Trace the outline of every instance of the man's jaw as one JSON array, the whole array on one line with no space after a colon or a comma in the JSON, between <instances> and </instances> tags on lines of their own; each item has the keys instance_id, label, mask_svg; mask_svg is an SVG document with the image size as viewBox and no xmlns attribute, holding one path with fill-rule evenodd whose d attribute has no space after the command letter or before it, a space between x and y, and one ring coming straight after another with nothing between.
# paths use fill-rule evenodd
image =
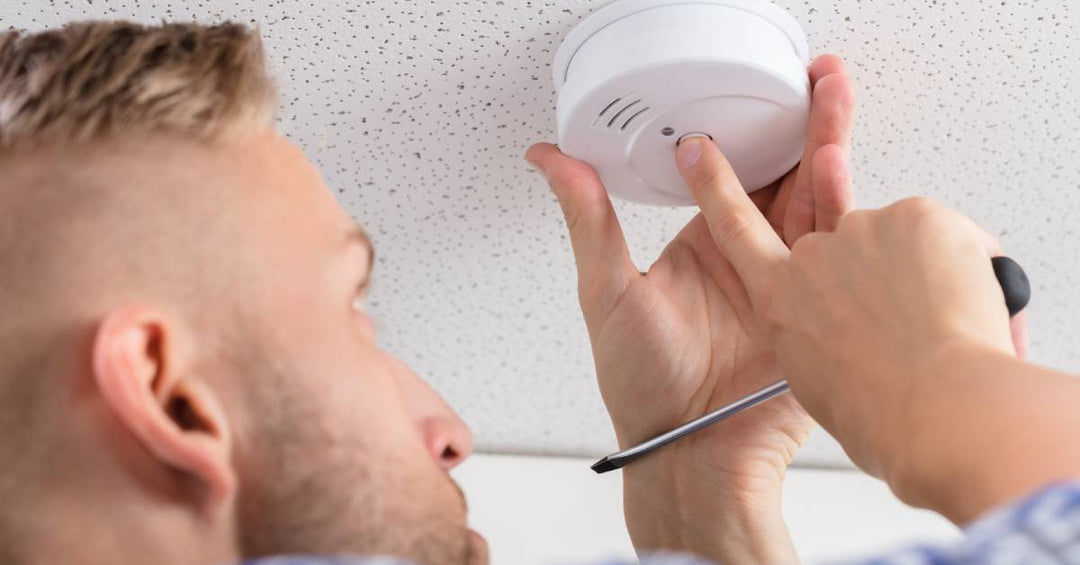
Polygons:
<instances>
[{"instance_id":1,"label":"man's jaw","mask_svg":"<svg viewBox=\"0 0 1080 565\"><path fill-rule=\"evenodd\" d=\"M467 565L489 565L489 549L486 539L480 534L474 530L468 528L467 533L468 544Z\"/></svg>"},{"instance_id":2,"label":"man's jaw","mask_svg":"<svg viewBox=\"0 0 1080 565\"><path fill-rule=\"evenodd\" d=\"M478 532L470 528L466 528L467 554L466 565L489 565L489 548L486 539ZM468 503L467 498L463 490L457 482L447 474L447 478L458 494L464 516L468 516Z\"/></svg>"}]
</instances>

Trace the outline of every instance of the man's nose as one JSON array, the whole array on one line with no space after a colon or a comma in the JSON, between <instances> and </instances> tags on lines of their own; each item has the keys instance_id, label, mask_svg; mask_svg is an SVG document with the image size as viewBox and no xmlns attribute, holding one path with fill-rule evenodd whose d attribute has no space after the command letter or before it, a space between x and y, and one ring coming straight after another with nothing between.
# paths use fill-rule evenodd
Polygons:
<instances>
[{"instance_id":1,"label":"man's nose","mask_svg":"<svg viewBox=\"0 0 1080 565\"><path fill-rule=\"evenodd\" d=\"M456 414L451 411L449 417L441 417L429 418L421 423L421 429L428 452L444 470L448 471L456 466L472 453L472 438L470 430Z\"/></svg>"},{"instance_id":2,"label":"man's nose","mask_svg":"<svg viewBox=\"0 0 1080 565\"><path fill-rule=\"evenodd\" d=\"M397 374L404 400L421 435L425 446L431 456L441 468L448 471L457 465L471 454L473 446L471 432L467 426L438 393L429 386L404 363L395 359L398 366Z\"/></svg>"}]
</instances>

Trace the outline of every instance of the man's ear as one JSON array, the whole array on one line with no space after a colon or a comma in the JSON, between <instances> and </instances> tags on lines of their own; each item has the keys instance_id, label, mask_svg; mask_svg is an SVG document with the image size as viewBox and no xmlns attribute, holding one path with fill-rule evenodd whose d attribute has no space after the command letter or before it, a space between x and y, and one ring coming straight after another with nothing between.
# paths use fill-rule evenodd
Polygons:
<instances>
[{"instance_id":1,"label":"man's ear","mask_svg":"<svg viewBox=\"0 0 1080 565\"><path fill-rule=\"evenodd\" d=\"M93 370L95 381L105 400L126 427L161 464L195 478L206 486L214 502L223 501L234 493L236 481L230 458L230 435L223 409L217 397L199 376L187 373L192 362L183 334L183 327L150 308L128 307L109 314L98 328L93 348Z\"/></svg>"}]
</instances>

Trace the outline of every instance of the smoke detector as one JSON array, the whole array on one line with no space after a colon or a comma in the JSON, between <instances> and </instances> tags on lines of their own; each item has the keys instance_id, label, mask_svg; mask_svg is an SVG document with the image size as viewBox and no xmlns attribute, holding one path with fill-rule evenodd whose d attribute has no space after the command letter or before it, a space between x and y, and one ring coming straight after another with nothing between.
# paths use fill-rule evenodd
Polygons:
<instances>
[{"instance_id":1,"label":"smoke detector","mask_svg":"<svg viewBox=\"0 0 1080 565\"><path fill-rule=\"evenodd\" d=\"M808 121L811 91L807 74L809 55L805 34L789 13L765 0L617 0L581 21L560 44L553 63L554 84L558 92L557 111L558 138L561 151L592 165L612 195L635 202L673 206L695 204L675 166L676 141L692 133L709 135L725 154L748 192L768 186L793 168L801 159Z\"/></svg>"}]
</instances>

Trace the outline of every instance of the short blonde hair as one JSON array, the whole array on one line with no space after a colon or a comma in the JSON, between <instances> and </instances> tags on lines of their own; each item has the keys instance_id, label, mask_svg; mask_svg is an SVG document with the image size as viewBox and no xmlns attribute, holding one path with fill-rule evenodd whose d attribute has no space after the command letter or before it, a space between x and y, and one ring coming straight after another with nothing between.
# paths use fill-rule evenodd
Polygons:
<instances>
[{"instance_id":1,"label":"short blonde hair","mask_svg":"<svg viewBox=\"0 0 1080 565\"><path fill-rule=\"evenodd\" d=\"M174 237L162 244L141 237L137 245L121 248L112 243L73 242L62 227L85 224L84 218L109 218L122 208L120 194L146 199L158 194L119 182L115 185L82 176L52 159L68 156L78 166L78 151L41 151L40 159L25 159L23 153L91 141L141 142L143 133L211 140L230 132L262 131L271 125L278 102L257 30L230 23L217 25L171 24L147 26L126 22L85 22L36 33L16 31L0 33L0 272L0 307L6 318L0 322L0 477L0 563L22 562L32 530L27 514L34 511L36 487L28 489L26 484L44 480L42 469L53 461L49 445L55 419L53 391L59 388L52 363L68 363L63 353L74 333L66 325L78 316L63 304L64 322L57 322L36 308L50 300L50 276L68 284L78 273L101 260L67 261L73 249L90 254L97 246L136 262L142 253L162 257L161 249L177 251L168 256L169 272L175 274L180 257L213 255L186 251L207 246L187 246L175 225L186 220L179 216L167 224L155 215L153 224L134 233ZM210 285L200 263L194 263L177 296L193 285ZM112 230L143 219L128 214L111 223ZM125 272L121 278L139 286L146 283ZM27 175L25 167L41 167L41 176ZM67 265L61 278L55 275L59 264ZM71 292L72 300L85 300L85 296ZM171 207L165 217L182 214ZM188 304L192 311L208 310Z\"/></svg>"},{"instance_id":2,"label":"short blonde hair","mask_svg":"<svg viewBox=\"0 0 1080 565\"><path fill-rule=\"evenodd\" d=\"M177 23L148 26L122 21L72 23L60 29L31 33L13 31L0 34L0 150L48 142L75 142L130 133L175 132L206 139L251 125L271 125L277 105L276 93L267 68L263 47L257 31L235 23L212 25Z\"/></svg>"}]
</instances>

